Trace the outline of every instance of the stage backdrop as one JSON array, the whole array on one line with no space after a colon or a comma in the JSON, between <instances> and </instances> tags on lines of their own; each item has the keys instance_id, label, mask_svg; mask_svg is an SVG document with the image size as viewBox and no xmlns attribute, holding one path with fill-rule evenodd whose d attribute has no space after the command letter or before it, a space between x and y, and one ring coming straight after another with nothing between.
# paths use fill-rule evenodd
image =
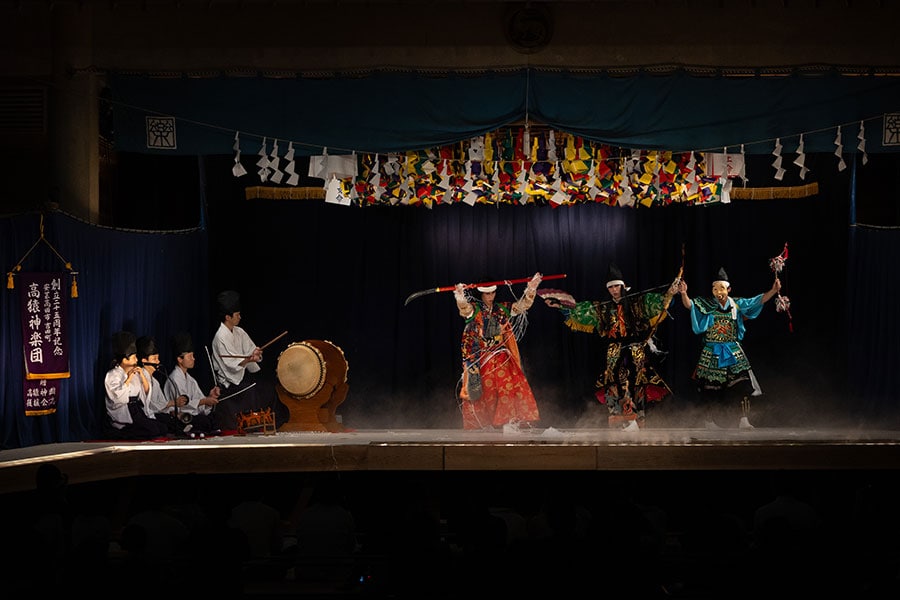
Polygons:
<instances>
[{"instance_id":1,"label":"stage backdrop","mask_svg":"<svg viewBox=\"0 0 900 600\"><path fill-rule=\"evenodd\" d=\"M4 289L0 301L2 312L2 337L0 341L0 366L3 374L0 389L0 423L3 448L98 438L104 407L103 377L111 365L111 333L121 329L131 330L137 335L154 335L163 351L161 358L168 367L173 363L169 340L178 330L190 331L201 346L206 337L209 308L207 297L207 233L200 229L164 232L117 230L91 225L61 213L48 213L43 223L46 240L77 269L78 298L67 298L67 321L70 377L61 381L56 413L42 416L25 416L22 384L23 368L19 289ZM13 268L40 236L40 214L27 214L0 219L0 256L6 270ZM62 271L58 257L45 244L38 244L25 261L24 271ZM200 373L205 362L198 357L198 379L204 387L209 379ZM14 286L21 283L13 277Z\"/></svg>"},{"instance_id":2,"label":"stage backdrop","mask_svg":"<svg viewBox=\"0 0 900 600\"><path fill-rule=\"evenodd\" d=\"M745 346L765 394L753 404L759 426L817 426L831 422L897 425L894 379L898 357L896 256L900 256L900 231L854 224L855 192L896 197L896 185L861 167L840 173L819 166L832 155L811 158L821 191L815 196L785 200L744 200L710 206L631 209L592 203L565 207L529 206L344 207L315 200L247 200L240 179L211 175L205 183L208 212L200 229L172 231L112 230L91 225L58 212L46 215L46 238L77 267L79 295L68 304L71 378L65 380L56 414L25 417L22 386L22 346L17 289L2 294L0 421L3 448L96 438L103 411L103 376L110 365L110 334L122 328L158 337L166 365L172 362L168 341L177 330L190 330L199 355L196 376L204 388L211 384L203 350L217 327L211 309L216 292L232 288L242 293L242 324L260 345L286 330L289 334L265 351L264 370L274 376L281 353L292 343L313 339L329 340L345 352L350 392L338 411L349 428L460 428L456 389L461 367L459 343L463 324L450 293L433 293L403 305L411 292L489 277L499 279L565 273L566 279L546 283L584 299L605 299L606 265L615 260L634 291L670 283L680 267L685 247L684 275L692 295L708 295L715 270L726 267L736 296L752 296L769 289L773 276L768 263L789 243L789 258L782 275L784 295L790 297L793 329L772 302L748 328ZM544 427L602 426L606 411L592 398L604 348L599 338L566 330L559 313L538 302L528 313L528 327L520 345L526 372L537 395ZM694 394L689 378L700 347L685 310L677 303L657 332L659 347L667 353L659 368L676 395L658 407L659 424L690 410ZM38 238L40 216L31 214L0 219L0 257L9 270ZM38 249L23 268L33 271L58 271L58 258ZM221 173L233 158L221 155L200 161L205 173ZM509 301L513 294L502 285L497 297Z\"/></svg>"}]
</instances>

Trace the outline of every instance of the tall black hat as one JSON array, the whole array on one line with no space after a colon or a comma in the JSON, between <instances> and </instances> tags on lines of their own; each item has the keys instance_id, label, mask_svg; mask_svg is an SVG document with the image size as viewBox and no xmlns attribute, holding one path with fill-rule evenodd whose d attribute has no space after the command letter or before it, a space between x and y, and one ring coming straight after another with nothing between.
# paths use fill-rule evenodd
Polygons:
<instances>
[{"instance_id":1,"label":"tall black hat","mask_svg":"<svg viewBox=\"0 0 900 600\"><path fill-rule=\"evenodd\" d=\"M218 293L216 302L219 315L223 316L232 314L241 310L240 301L240 296L237 291L229 290Z\"/></svg>"},{"instance_id":2,"label":"tall black hat","mask_svg":"<svg viewBox=\"0 0 900 600\"><path fill-rule=\"evenodd\" d=\"M176 357L194 351L191 336L188 332L178 332L173 339L173 352Z\"/></svg>"},{"instance_id":3,"label":"tall black hat","mask_svg":"<svg viewBox=\"0 0 900 600\"><path fill-rule=\"evenodd\" d=\"M720 267L717 272L713 280L714 281L722 281L726 283L726 287L730 287L730 280L727 273L724 268L725 267Z\"/></svg>"},{"instance_id":4,"label":"tall black hat","mask_svg":"<svg viewBox=\"0 0 900 600\"><path fill-rule=\"evenodd\" d=\"M112 350L113 358L119 361L133 354L137 354L136 342L136 338L133 333L126 331L120 331L112 334Z\"/></svg>"},{"instance_id":5,"label":"tall black hat","mask_svg":"<svg viewBox=\"0 0 900 600\"><path fill-rule=\"evenodd\" d=\"M608 267L606 288L616 285L622 285L626 291L630 289L630 287L626 286L622 273L615 263L611 262Z\"/></svg>"},{"instance_id":6,"label":"tall black hat","mask_svg":"<svg viewBox=\"0 0 900 600\"><path fill-rule=\"evenodd\" d=\"M159 350L153 337L149 336L142 336L136 340L136 352L139 360L143 360L154 354L159 354Z\"/></svg>"}]
</instances>

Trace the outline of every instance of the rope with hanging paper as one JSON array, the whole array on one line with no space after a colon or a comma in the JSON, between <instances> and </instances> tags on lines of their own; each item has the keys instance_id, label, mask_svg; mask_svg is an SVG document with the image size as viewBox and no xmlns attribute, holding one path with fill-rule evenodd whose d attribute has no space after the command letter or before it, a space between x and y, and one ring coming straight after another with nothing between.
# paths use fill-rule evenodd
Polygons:
<instances>
[{"instance_id":1,"label":"rope with hanging paper","mask_svg":"<svg viewBox=\"0 0 900 600\"><path fill-rule=\"evenodd\" d=\"M44 234L44 215L42 214L40 218L40 227L39 225L40 236L31 247L12 269L7 274L7 289L15 289L14 276L22 271L22 265L27 258L42 241L64 264L66 269L72 277L71 284L71 298L78 298L77 279L78 272L73 270L72 264L64 258L46 238Z\"/></svg>"}]
</instances>

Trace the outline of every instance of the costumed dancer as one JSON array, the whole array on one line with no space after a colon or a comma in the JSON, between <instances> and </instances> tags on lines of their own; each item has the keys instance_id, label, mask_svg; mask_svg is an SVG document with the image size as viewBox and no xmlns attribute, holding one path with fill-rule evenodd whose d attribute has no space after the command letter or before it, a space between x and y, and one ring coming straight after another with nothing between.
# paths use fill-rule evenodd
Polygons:
<instances>
[{"instance_id":1,"label":"costumed dancer","mask_svg":"<svg viewBox=\"0 0 900 600\"><path fill-rule=\"evenodd\" d=\"M476 287L481 297L480 301L466 296L464 283L457 284L454 295L459 313L465 320L461 344L463 371L459 395L464 429L488 429L509 424L521 427L530 427L540 420L539 410L531 388L523 371L517 341L524 332L526 311L532 306L542 276L537 272L528 283L522 297L514 302L495 302L497 285Z\"/></svg>"},{"instance_id":2,"label":"costumed dancer","mask_svg":"<svg viewBox=\"0 0 900 600\"><path fill-rule=\"evenodd\" d=\"M742 429L754 428L749 420L750 398L763 394L741 344L745 334L745 321L756 318L761 312L764 304L773 298L781 290L781 282L777 276L768 291L750 298L732 298L730 280L724 268L719 269L712 283L712 298L690 298L687 293L687 283L682 280L677 285L683 306L690 310L692 329L695 334L702 335L703 345L699 359L692 375L698 386L698 392L706 398L707 415L706 426L712 429L719 428L712 416L712 410L718 405L732 406L740 403L741 415L738 426Z\"/></svg>"},{"instance_id":3,"label":"costumed dancer","mask_svg":"<svg viewBox=\"0 0 900 600\"><path fill-rule=\"evenodd\" d=\"M674 282L665 293L648 291L627 295L631 288L626 286L622 273L615 263L609 263L606 286L611 298L605 301L576 301L570 295L544 289L541 294L546 305L559 309L565 318L564 324L574 331L597 334L608 341L605 369L596 381L596 398L608 408L608 426L633 431L645 426L648 407L652 403L660 401L671 394L669 387L651 364L651 353L659 353L652 338L657 325L665 318L677 292Z\"/></svg>"}]
</instances>

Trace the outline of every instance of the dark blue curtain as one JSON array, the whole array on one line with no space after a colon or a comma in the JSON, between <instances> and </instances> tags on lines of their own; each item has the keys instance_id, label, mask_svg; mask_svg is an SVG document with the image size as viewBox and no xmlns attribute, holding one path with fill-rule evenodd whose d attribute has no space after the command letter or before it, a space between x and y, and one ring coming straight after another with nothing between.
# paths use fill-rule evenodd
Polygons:
<instances>
[{"instance_id":1,"label":"dark blue curtain","mask_svg":"<svg viewBox=\"0 0 900 600\"><path fill-rule=\"evenodd\" d=\"M202 348L209 336L209 299L207 293L207 236L205 231L149 232L116 230L91 225L61 213L48 213L43 221L46 243L40 242L22 263L23 271L66 271L54 249L77 271L78 297L68 299L68 334L71 378L61 380L61 394L55 415L24 417L21 311L18 289L4 290L1 301L3 320L0 359L3 374L0 395L0 429L3 448L97 438L103 414L103 378L111 363L110 335L123 328L140 335L153 335L162 349L161 358L169 369L175 362L169 349L171 337L181 329L192 333L198 350L197 377L204 387L210 382ZM40 237L41 216L35 213L0 219L0 256L7 270L12 269Z\"/></svg>"},{"instance_id":2,"label":"dark blue curtain","mask_svg":"<svg viewBox=\"0 0 900 600\"><path fill-rule=\"evenodd\" d=\"M849 297L848 308L848 351L852 393L848 399L859 404L868 414L897 426L897 411L900 406L900 394L895 376L900 368L900 349L897 344L900 337L900 314L897 309L900 296L900 280L898 276L897 261L900 256L900 228L881 228L861 225L853 228L850 235L848 283Z\"/></svg>"},{"instance_id":3,"label":"dark blue curtain","mask_svg":"<svg viewBox=\"0 0 900 600\"><path fill-rule=\"evenodd\" d=\"M289 335L267 352L270 370L276 370L279 356L289 344L309 339L326 339L344 349L349 367L350 395L340 410L351 427L459 427L455 388L460 374L460 337L462 325L450 293L433 293L403 304L411 292L476 280L488 273L498 278L528 277L535 272L568 274L566 279L545 284L567 290L579 299L604 299L607 262L616 261L635 290L669 284L678 270L685 245L685 275L692 295L707 295L718 266L727 268L736 296L751 296L768 290L774 276L767 263L789 243L790 259L783 275L784 294L792 300L792 322L771 303L749 326L745 346L766 396L756 403L763 414L760 424L811 424L827 418L863 418L858 408L845 406L847 373L845 312L846 292L840 284L827 292L822 285L847 269L848 172L837 173L826 156L809 163L823 179L818 196L787 200L750 200L715 206L626 209L593 204L564 207L534 206L439 205L432 209L397 207L343 207L316 201L246 200L241 185L232 178L210 178L211 291L235 287L243 296L243 324L259 344L287 329ZM565 330L558 313L539 303L529 312L527 333L520 344L528 376L538 395L545 426L564 426L604 417L592 395L605 347L598 338ZM684 309L677 304L657 335L667 353L660 368L678 397L668 404L676 411L694 401L690 375L700 348ZM210 172L221 172L231 159L227 156L208 161ZM513 295L502 287L498 297L509 301ZM764 173L767 165L750 171Z\"/></svg>"},{"instance_id":4,"label":"dark blue curtain","mask_svg":"<svg viewBox=\"0 0 900 600\"><path fill-rule=\"evenodd\" d=\"M123 328L158 337L166 364L172 361L167 342L177 330L190 330L198 356L195 374L203 387L211 385L205 353L217 324L210 308L217 291L231 288L242 294L243 325L259 345L287 330L289 334L265 350L265 373L276 376L280 357L290 345L306 340L327 340L344 350L351 393L339 410L348 428L459 428L456 399L462 325L450 293L433 293L403 304L412 292L476 280L486 274L499 279L565 273L566 279L545 282L583 299L604 299L607 263L617 262L634 291L669 284L681 265L684 245L684 273L691 295L708 295L715 270L726 267L736 296L751 296L769 289L773 275L767 263L789 242L789 260L782 275L783 293L791 299L792 322L770 302L759 318L749 323L745 347L765 394L753 403L759 426L802 426L855 422L895 423L898 412L892 377L898 363L895 264L900 237L896 229L849 226L851 177L833 168L833 155L811 156L809 164L818 177L819 194L807 198L739 201L711 206L632 209L586 204L565 207L529 206L342 207L317 200L246 200L243 181L225 176L231 156L206 157L207 229L171 232L116 230L90 225L58 212L46 215L45 237L78 271L79 297L68 302L72 377L62 381L62 397L56 415L25 418L22 394L23 363L17 289L2 294L0 418L4 448L96 438L102 413L102 378L110 363L109 334ZM545 426L601 425L606 410L592 398L605 347L597 337L566 330L558 313L538 302L528 314L528 327L520 345L527 374L536 392ZM700 348L684 309L677 304L656 335L665 354L659 368L676 395L659 406L658 416L679 413L694 402L690 375ZM40 215L32 214L0 219L0 259L11 269L39 237ZM858 168L862 195L884 193L890 165L874 171ZM24 270L61 270L60 260L41 245L27 259ZM757 185L766 185L766 157L750 168ZM501 286L499 299L510 300L513 293Z\"/></svg>"}]
</instances>

